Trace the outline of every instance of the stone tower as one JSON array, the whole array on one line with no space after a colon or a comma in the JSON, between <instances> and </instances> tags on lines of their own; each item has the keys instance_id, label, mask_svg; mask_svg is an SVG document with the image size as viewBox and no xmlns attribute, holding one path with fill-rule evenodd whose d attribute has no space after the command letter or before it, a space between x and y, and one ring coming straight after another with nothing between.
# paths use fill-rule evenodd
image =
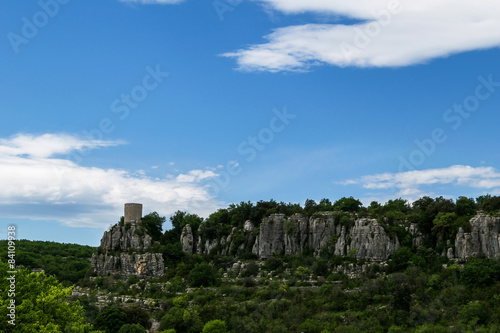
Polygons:
<instances>
[{"instance_id":1,"label":"stone tower","mask_svg":"<svg viewBox=\"0 0 500 333\"><path fill-rule=\"evenodd\" d=\"M127 223L131 223L132 225L136 225L140 223L141 222L142 214L142 204L136 203L126 203L124 206L124 222Z\"/></svg>"}]
</instances>

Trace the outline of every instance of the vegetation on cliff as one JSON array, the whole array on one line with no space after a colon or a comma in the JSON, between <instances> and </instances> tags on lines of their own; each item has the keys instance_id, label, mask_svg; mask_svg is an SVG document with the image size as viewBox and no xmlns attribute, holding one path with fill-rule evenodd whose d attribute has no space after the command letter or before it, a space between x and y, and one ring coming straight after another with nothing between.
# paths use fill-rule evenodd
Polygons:
<instances>
[{"instance_id":1,"label":"vegetation on cliff","mask_svg":"<svg viewBox=\"0 0 500 333\"><path fill-rule=\"evenodd\" d=\"M425 196L411 204L401 199L391 200L383 205L375 202L365 207L355 198L343 198L335 202L325 199L318 202L308 199L304 205L279 203L274 200L234 204L203 219L197 215L179 211L170 217L173 228L163 232L162 225L166 219L155 213L149 214L139 231L150 234L154 241L149 252L162 253L165 263L165 276L143 279L133 275L124 278L121 274L94 277L90 269L86 275L79 270L79 281L68 306L80 306L84 312L76 310L89 324L82 332L90 330L90 324L106 333L155 331L170 332L416 332L500 332L500 261L496 258L477 257L467 260L449 259L445 251L454 245L454 240L460 228L467 232L471 230L470 219L480 211L496 217L500 209L500 197L483 196L476 199L461 197L455 201L440 197L433 199ZM250 252L235 251L224 255L214 250L205 255L182 252L181 238L184 227L189 223L196 238L217 239L231 235L236 245L246 240L245 222L250 220L257 235L263 220L273 214L284 214L287 218L299 212L308 218L321 217L325 212L329 212L346 228L353 227L353 216L375 218L388 234L399 239L400 245L386 262L371 262L357 258L354 248L344 257L327 250L315 254L310 248L295 254L277 254L262 260ZM72 282L64 273L90 256L87 248L53 243L38 243L40 258L26 249L35 244L26 241L23 251L37 263L19 260L20 264L48 269L54 256L67 266L55 275L67 283ZM284 232L293 236L295 224L284 222ZM410 224L417 227L413 235L409 231ZM330 244L335 244L339 238L331 237ZM65 288L65 299L69 295Z\"/></svg>"}]
</instances>

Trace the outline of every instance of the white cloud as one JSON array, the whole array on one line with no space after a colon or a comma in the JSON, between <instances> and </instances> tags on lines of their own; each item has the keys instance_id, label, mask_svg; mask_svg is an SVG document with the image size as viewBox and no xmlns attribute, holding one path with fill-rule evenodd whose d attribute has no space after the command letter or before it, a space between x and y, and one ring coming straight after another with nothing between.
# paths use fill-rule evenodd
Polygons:
<instances>
[{"instance_id":1,"label":"white cloud","mask_svg":"<svg viewBox=\"0 0 500 333\"><path fill-rule=\"evenodd\" d=\"M279 28L265 37L267 42L224 54L224 56L236 58L239 69L250 71L290 71L305 70L314 65L327 64L339 66L376 67L393 67L413 65L457 53L500 46L500 2L493 0L480 0L473 2L462 0L422 0L418 1L406 0L363 0L335 1L313 0L309 1L295 0L258 0L262 3L286 14L294 14L308 12L345 16L363 21L353 25L331 24L309 24ZM379 15L382 10L390 14L390 18Z\"/></svg>"},{"instance_id":2,"label":"white cloud","mask_svg":"<svg viewBox=\"0 0 500 333\"><path fill-rule=\"evenodd\" d=\"M41 158L47 158L59 154L67 154L71 151L75 150L79 151L104 147L116 146L124 143L121 141L117 141L87 140L64 134L45 134L37 136L29 134L18 134L10 139L0 139L0 156L5 155L15 156L26 155L30 157Z\"/></svg>"},{"instance_id":3,"label":"white cloud","mask_svg":"<svg viewBox=\"0 0 500 333\"><path fill-rule=\"evenodd\" d=\"M425 195L424 191L435 185L447 185L468 187L490 191L498 191L500 188L500 173L491 167L474 167L468 166L456 165L451 167L436 169L430 169L418 171L411 171L400 173L388 173L364 176L358 179L339 182L339 184L346 185L358 184L369 190L398 190L397 195L405 199L413 200Z\"/></svg>"},{"instance_id":4,"label":"white cloud","mask_svg":"<svg viewBox=\"0 0 500 333\"><path fill-rule=\"evenodd\" d=\"M80 166L67 158L58 158L53 155L67 154L75 150L114 146L120 143L113 141L86 141L71 135L47 134L37 136L24 134L8 139L0 139L0 183L2 187L0 194L0 216L7 218L23 218L56 220L71 226L90 227L105 227L117 221L123 213L123 204L127 202L143 202L145 212L156 211L163 215L168 215L178 210L186 210L205 216L219 208L222 204L209 196L203 181L218 176L211 171L193 170L184 175L179 175L174 178L150 178L143 172L129 172L122 170Z\"/></svg>"},{"instance_id":5,"label":"white cloud","mask_svg":"<svg viewBox=\"0 0 500 333\"><path fill-rule=\"evenodd\" d=\"M122 2L134 3L147 4L177 4L182 2L185 0L119 0Z\"/></svg>"}]
</instances>

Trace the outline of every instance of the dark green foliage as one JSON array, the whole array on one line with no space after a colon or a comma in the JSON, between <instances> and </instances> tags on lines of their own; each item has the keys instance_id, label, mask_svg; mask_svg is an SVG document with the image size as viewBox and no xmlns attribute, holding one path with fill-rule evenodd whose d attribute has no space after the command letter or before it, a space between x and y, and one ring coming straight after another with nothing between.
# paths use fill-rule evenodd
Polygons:
<instances>
[{"instance_id":1,"label":"dark green foliage","mask_svg":"<svg viewBox=\"0 0 500 333\"><path fill-rule=\"evenodd\" d=\"M127 323L132 324L138 324L145 328L149 328L150 324L149 319L149 315L147 311L138 304L133 304L123 308L124 311L127 316ZM155 294L157 293L152 293Z\"/></svg>"},{"instance_id":2,"label":"dark green foliage","mask_svg":"<svg viewBox=\"0 0 500 333\"><path fill-rule=\"evenodd\" d=\"M142 326L138 324L125 324L119 329L118 333L147 333L146 329Z\"/></svg>"},{"instance_id":3,"label":"dark green foliage","mask_svg":"<svg viewBox=\"0 0 500 333\"><path fill-rule=\"evenodd\" d=\"M207 322L203 328L202 333L226 333L227 331L227 326L225 322L221 320L212 320L208 322Z\"/></svg>"},{"instance_id":4,"label":"dark green foliage","mask_svg":"<svg viewBox=\"0 0 500 333\"><path fill-rule=\"evenodd\" d=\"M217 284L217 277L216 273L211 265L204 263L196 264L194 268L189 272L189 278L191 286L196 287L205 286L205 287L209 286L213 286Z\"/></svg>"},{"instance_id":5,"label":"dark green foliage","mask_svg":"<svg viewBox=\"0 0 500 333\"><path fill-rule=\"evenodd\" d=\"M272 271L274 271L278 269L282 266L283 262L282 259L281 259L277 257L271 257L267 259L264 264L265 269Z\"/></svg>"},{"instance_id":6,"label":"dark green foliage","mask_svg":"<svg viewBox=\"0 0 500 333\"><path fill-rule=\"evenodd\" d=\"M362 205L362 204L358 199L354 199L351 195L351 197L344 197L336 201L333 205L334 210L342 211L347 212L357 212L361 209Z\"/></svg>"},{"instance_id":7,"label":"dark green foliage","mask_svg":"<svg viewBox=\"0 0 500 333\"><path fill-rule=\"evenodd\" d=\"M249 261L251 262L247 263L243 271L242 270L241 276L244 277L257 276L257 275L259 271L259 266L253 261Z\"/></svg>"},{"instance_id":8,"label":"dark green foliage","mask_svg":"<svg viewBox=\"0 0 500 333\"><path fill-rule=\"evenodd\" d=\"M158 213L156 212L152 212L142 218L141 222L141 226L145 229L146 233L150 235L151 236L153 241L159 241L162 236L162 226L166 219L165 217L160 217Z\"/></svg>"},{"instance_id":9,"label":"dark green foliage","mask_svg":"<svg viewBox=\"0 0 500 333\"><path fill-rule=\"evenodd\" d=\"M482 202L480 206L482 210L483 210L488 213L494 213L499 211L500 209L500 198L499 196L495 196L491 197L492 196L487 196L481 200Z\"/></svg>"},{"instance_id":10,"label":"dark green foliage","mask_svg":"<svg viewBox=\"0 0 500 333\"><path fill-rule=\"evenodd\" d=\"M474 199L462 196L458 198L456 202L455 211L458 216L462 216L471 217L477 213L477 204L476 204Z\"/></svg>"},{"instance_id":11,"label":"dark green foliage","mask_svg":"<svg viewBox=\"0 0 500 333\"><path fill-rule=\"evenodd\" d=\"M402 247L397 250L390 256L390 260L388 264L389 270L389 272L395 272L404 271L411 263L411 261L414 255L410 248L406 247Z\"/></svg>"},{"instance_id":12,"label":"dark green foliage","mask_svg":"<svg viewBox=\"0 0 500 333\"><path fill-rule=\"evenodd\" d=\"M55 275L57 279L67 286L77 282L84 277L91 267L89 259L95 251L94 247L72 244L40 241L16 240L16 264L24 266L28 268L42 268L47 275ZM1 239L0 244L0 258L7 258L7 241Z\"/></svg>"},{"instance_id":13,"label":"dark green foliage","mask_svg":"<svg viewBox=\"0 0 500 333\"><path fill-rule=\"evenodd\" d=\"M304 213L309 216L310 216L319 211L319 207L315 200L309 199L307 199L304 204Z\"/></svg>"},{"instance_id":14,"label":"dark green foliage","mask_svg":"<svg viewBox=\"0 0 500 333\"><path fill-rule=\"evenodd\" d=\"M121 327L127 323L127 315L121 307L113 306L108 306L103 309L97 316L94 322L95 329L103 330L107 333L115 333L119 331Z\"/></svg>"},{"instance_id":15,"label":"dark green foliage","mask_svg":"<svg viewBox=\"0 0 500 333\"><path fill-rule=\"evenodd\" d=\"M467 285L472 286L487 286L492 284L495 282L500 281L500 263L498 260L487 258L482 259L478 258L473 258L466 263L464 268L461 274L461 282Z\"/></svg>"}]
</instances>

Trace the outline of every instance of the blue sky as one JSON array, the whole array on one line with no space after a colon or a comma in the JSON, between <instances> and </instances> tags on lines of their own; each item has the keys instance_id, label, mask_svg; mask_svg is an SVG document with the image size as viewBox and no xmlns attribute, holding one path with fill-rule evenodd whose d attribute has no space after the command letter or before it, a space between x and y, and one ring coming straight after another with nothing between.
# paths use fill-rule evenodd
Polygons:
<instances>
[{"instance_id":1,"label":"blue sky","mask_svg":"<svg viewBox=\"0 0 500 333\"><path fill-rule=\"evenodd\" d=\"M500 194L499 114L500 96L500 4L486 0L477 2L440 0L415 2L407 0L307 1L286 0L132 1L107 0L95 1L42 0L4 3L0 16L0 107L3 116L0 134L0 236L5 237L8 224L17 224L19 238L97 245L104 230L120 218L125 202L143 202L145 214L154 210L167 217L179 209L206 216L231 202L269 200L303 203L307 198L336 200L344 196L354 196L366 203L401 197L412 201L424 195L449 197Z\"/></svg>"}]
</instances>

